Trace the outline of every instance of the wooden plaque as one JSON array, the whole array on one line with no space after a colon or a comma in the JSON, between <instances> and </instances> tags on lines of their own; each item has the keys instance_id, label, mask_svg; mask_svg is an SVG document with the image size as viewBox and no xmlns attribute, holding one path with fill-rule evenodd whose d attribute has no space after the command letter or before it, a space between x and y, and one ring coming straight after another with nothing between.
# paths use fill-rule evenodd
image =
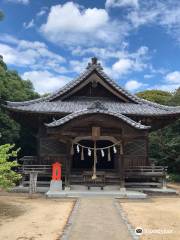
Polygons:
<instances>
[{"instance_id":1,"label":"wooden plaque","mask_svg":"<svg viewBox=\"0 0 180 240\"><path fill-rule=\"evenodd\" d=\"M94 140L98 140L100 137L100 127L92 127L92 139Z\"/></svg>"}]
</instances>

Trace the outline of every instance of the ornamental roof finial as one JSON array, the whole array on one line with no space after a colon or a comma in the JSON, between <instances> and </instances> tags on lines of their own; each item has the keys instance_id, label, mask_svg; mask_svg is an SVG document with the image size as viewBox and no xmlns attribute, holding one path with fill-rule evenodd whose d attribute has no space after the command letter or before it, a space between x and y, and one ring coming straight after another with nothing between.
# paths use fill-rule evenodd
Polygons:
<instances>
[{"instance_id":1,"label":"ornamental roof finial","mask_svg":"<svg viewBox=\"0 0 180 240\"><path fill-rule=\"evenodd\" d=\"M87 69L88 69L93 66L97 67L101 69L103 69L101 65L98 61L98 58L94 56L94 57L91 58L91 62L88 63Z\"/></svg>"},{"instance_id":2,"label":"ornamental roof finial","mask_svg":"<svg viewBox=\"0 0 180 240\"><path fill-rule=\"evenodd\" d=\"M91 57L92 65L96 65L98 61L97 57L93 57L92 59Z\"/></svg>"}]
</instances>

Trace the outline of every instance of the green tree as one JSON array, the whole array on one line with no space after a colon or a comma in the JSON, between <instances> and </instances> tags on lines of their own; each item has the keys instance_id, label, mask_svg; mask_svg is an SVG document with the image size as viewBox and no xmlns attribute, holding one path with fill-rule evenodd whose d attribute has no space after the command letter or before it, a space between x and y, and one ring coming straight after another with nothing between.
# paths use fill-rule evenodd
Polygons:
<instances>
[{"instance_id":1,"label":"green tree","mask_svg":"<svg viewBox=\"0 0 180 240\"><path fill-rule=\"evenodd\" d=\"M171 99L170 100L169 104L173 106L177 106L180 105L180 86L173 94Z\"/></svg>"},{"instance_id":2,"label":"green tree","mask_svg":"<svg viewBox=\"0 0 180 240\"><path fill-rule=\"evenodd\" d=\"M5 145L1 145L0 148L0 187L6 189L7 189L15 185L16 182L21 179L21 175L16 173L13 169L19 166L16 160L17 154L19 150L12 150L14 149L14 145L7 144Z\"/></svg>"},{"instance_id":3,"label":"green tree","mask_svg":"<svg viewBox=\"0 0 180 240\"><path fill-rule=\"evenodd\" d=\"M165 104L164 105L168 104L168 103L171 99L172 98L172 94L166 91L158 90L148 90L141 92L137 93L137 97L138 96L147 100L161 104Z\"/></svg>"},{"instance_id":4,"label":"green tree","mask_svg":"<svg viewBox=\"0 0 180 240\"><path fill-rule=\"evenodd\" d=\"M3 101L22 101L34 99L40 96L34 91L32 83L29 81L24 80L20 77L16 71L9 71L6 65L3 61L3 59L0 59L0 99L3 100L0 105L0 130L1 136L0 141L0 145L8 143L14 143L20 136L20 126L11 118L10 117L7 112L2 106Z\"/></svg>"},{"instance_id":5,"label":"green tree","mask_svg":"<svg viewBox=\"0 0 180 240\"><path fill-rule=\"evenodd\" d=\"M164 128L150 134L150 156L154 161L157 165L167 165L168 167L169 172L177 173L180 172L180 138L179 134L180 130L180 120L177 120L176 122Z\"/></svg>"},{"instance_id":6,"label":"green tree","mask_svg":"<svg viewBox=\"0 0 180 240\"><path fill-rule=\"evenodd\" d=\"M155 164L160 165L167 165L168 167L169 172L177 173L180 172L180 134L179 136L180 130L180 120L178 120L172 124L169 125L164 128L157 131L152 132L149 136L150 148L150 157L154 160ZM180 88L173 93L157 90L145 91L137 94L138 96L143 98L157 103L169 105L176 106L180 105Z\"/></svg>"}]
</instances>

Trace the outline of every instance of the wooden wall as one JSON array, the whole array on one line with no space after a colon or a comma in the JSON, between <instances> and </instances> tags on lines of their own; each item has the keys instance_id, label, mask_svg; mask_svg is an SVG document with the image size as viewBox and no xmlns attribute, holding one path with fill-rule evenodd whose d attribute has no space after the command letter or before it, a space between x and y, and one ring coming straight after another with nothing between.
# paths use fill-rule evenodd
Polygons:
<instances>
[{"instance_id":1,"label":"wooden wall","mask_svg":"<svg viewBox=\"0 0 180 240\"><path fill-rule=\"evenodd\" d=\"M59 161L65 167L68 160L67 159L71 157L68 149L70 148L71 142L75 137L80 136L91 136L91 128L96 125L101 127L101 136L112 136L118 140L116 141L122 140L124 147L123 151L124 157L124 164L125 168L130 168L128 167L147 165L148 163L148 149L147 145L148 133L149 132L136 129L128 125L124 122L116 118L101 114L102 115L96 114L92 115L83 116L73 120L73 121L60 128L56 128L45 130L47 129L42 129L40 138L39 147L39 155L42 163L51 163L55 161ZM67 142L69 142L67 147Z\"/></svg>"},{"instance_id":2,"label":"wooden wall","mask_svg":"<svg viewBox=\"0 0 180 240\"><path fill-rule=\"evenodd\" d=\"M136 166L144 166L148 164L147 157L147 140L142 138L143 139L133 139L125 142L124 147L124 158L125 168L130 168Z\"/></svg>"},{"instance_id":3,"label":"wooden wall","mask_svg":"<svg viewBox=\"0 0 180 240\"><path fill-rule=\"evenodd\" d=\"M66 159L67 153L66 144L55 138L45 137L41 137L40 140L39 152L39 156L41 160L41 163L46 164L51 164L56 161L60 162L63 166L64 168L65 166Z\"/></svg>"}]
</instances>

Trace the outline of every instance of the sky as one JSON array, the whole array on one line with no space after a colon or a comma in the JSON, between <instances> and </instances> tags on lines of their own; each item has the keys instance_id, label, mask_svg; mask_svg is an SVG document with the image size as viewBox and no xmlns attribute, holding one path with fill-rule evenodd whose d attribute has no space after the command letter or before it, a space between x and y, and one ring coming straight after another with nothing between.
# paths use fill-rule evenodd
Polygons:
<instances>
[{"instance_id":1,"label":"sky","mask_svg":"<svg viewBox=\"0 0 180 240\"><path fill-rule=\"evenodd\" d=\"M128 90L133 93L145 90L154 89L159 89L169 91L175 91L180 85L180 0L95 0L91 1L85 0L70 1L54 0L0 0L0 9L4 12L5 18L0 23L0 54L10 69L18 71L22 78L32 80L35 90L41 94L53 92L78 76L85 68L92 57L96 56L99 60L107 74L119 84Z\"/></svg>"}]
</instances>

